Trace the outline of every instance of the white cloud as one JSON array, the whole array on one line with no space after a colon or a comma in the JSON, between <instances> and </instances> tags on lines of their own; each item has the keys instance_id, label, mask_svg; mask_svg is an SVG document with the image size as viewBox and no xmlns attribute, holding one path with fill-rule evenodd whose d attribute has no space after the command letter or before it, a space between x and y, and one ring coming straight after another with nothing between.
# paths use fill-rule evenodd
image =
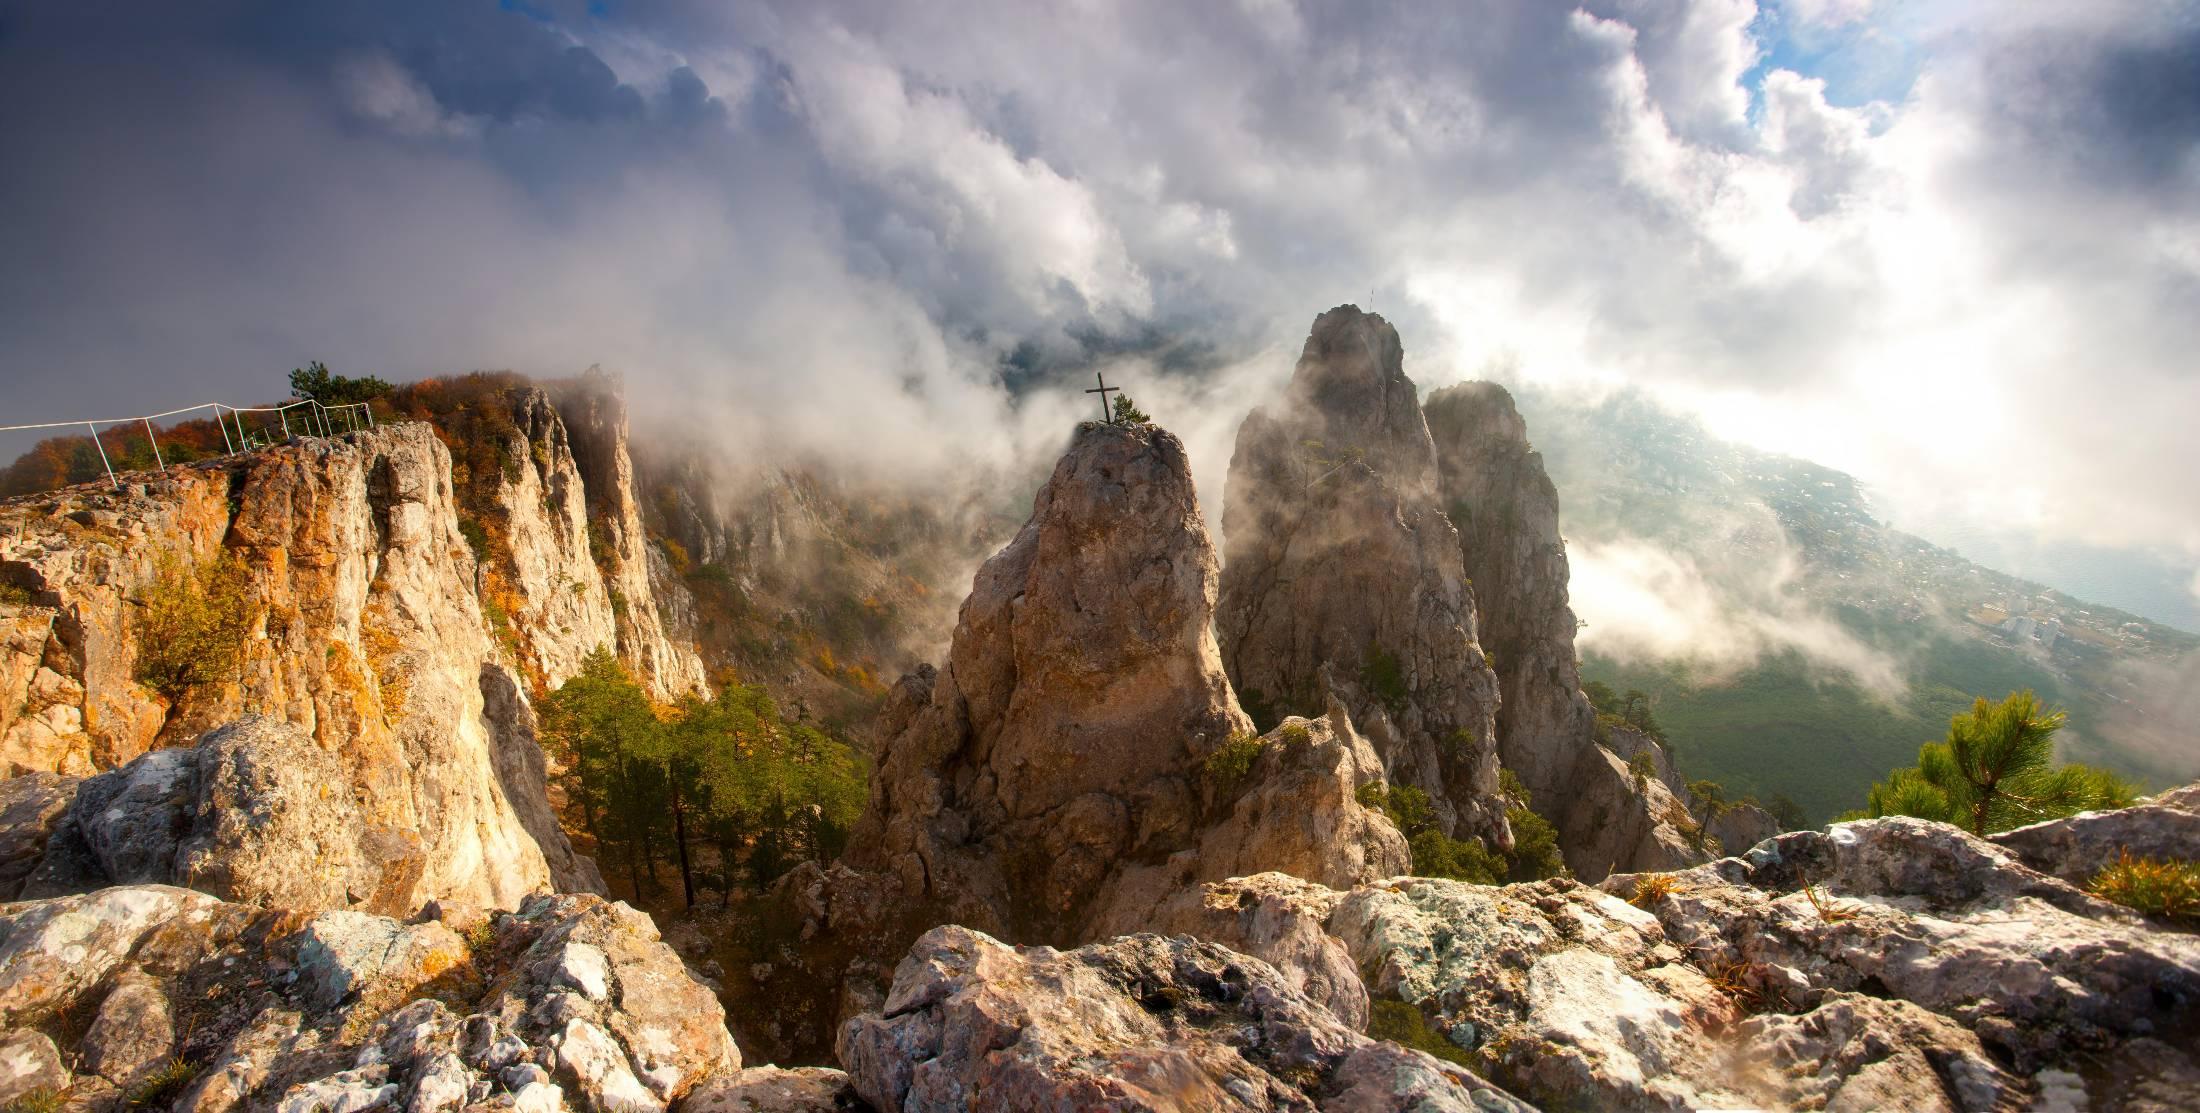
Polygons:
<instances>
[{"instance_id":1,"label":"white cloud","mask_svg":"<svg viewBox=\"0 0 2200 1113\"><path fill-rule=\"evenodd\" d=\"M1872 14L1873 0L1785 0L1783 6L1787 13L1805 25L1829 27L1839 27L1864 21Z\"/></svg>"},{"instance_id":2,"label":"white cloud","mask_svg":"<svg viewBox=\"0 0 2200 1113\"><path fill-rule=\"evenodd\" d=\"M432 93L384 51L374 50L343 58L332 72L336 87L350 109L360 117L384 126L400 136L460 138L478 131L481 122L444 111Z\"/></svg>"},{"instance_id":3,"label":"white cloud","mask_svg":"<svg viewBox=\"0 0 2200 1113\"><path fill-rule=\"evenodd\" d=\"M1866 689L1890 698L1904 688L1895 661L1858 640L1831 617L1815 611L1788 589L1797 567L1785 553L1759 562L1739 581L1728 570L1708 571L1694 559L1634 538L1599 544L1574 543L1569 546L1572 605L1585 624L1579 635L1580 647L1622 659L1653 659L1689 662L1711 681L1735 673L1770 653L1794 650L1819 669L1846 675Z\"/></svg>"}]
</instances>

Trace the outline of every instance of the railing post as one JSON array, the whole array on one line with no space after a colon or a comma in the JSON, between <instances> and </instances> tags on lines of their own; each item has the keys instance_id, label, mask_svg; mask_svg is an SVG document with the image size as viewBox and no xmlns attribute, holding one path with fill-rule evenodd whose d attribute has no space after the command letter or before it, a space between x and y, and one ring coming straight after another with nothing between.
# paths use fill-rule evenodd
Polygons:
<instances>
[{"instance_id":1,"label":"railing post","mask_svg":"<svg viewBox=\"0 0 2200 1113\"><path fill-rule=\"evenodd\" d=\"M103 466L109 476L111 484L116 490L120 489L119 481L115 476L110 462L99 437L97 428L91 422L87 422L87 427L91 432L95 445L102 460Z\"/></svg>"},{"instance_id":2,"label":"railing post","mask_svg":"<svg viewBox=\"0 0 2200 1113\"><path fill-rule=\"evenodd\" d=\"M231 439L228 426L223 420L221 403L211 404L215 412L217 426L223 434L225 445L225 454L233 454L236 450Z\"/></svg>"},{"instance_id":3,"label":"railing post","mask_svg":"<svg viewBox=\"0 0 2200 1113\"><path fill-rule=\"evenodd\" d=\"M165 464L158 447L156 438L149 418L142 418L141 420L145 426L148 436L149 443L155 455L157 468L164 474L165 470Z\"/></svg>"}]
</instances>

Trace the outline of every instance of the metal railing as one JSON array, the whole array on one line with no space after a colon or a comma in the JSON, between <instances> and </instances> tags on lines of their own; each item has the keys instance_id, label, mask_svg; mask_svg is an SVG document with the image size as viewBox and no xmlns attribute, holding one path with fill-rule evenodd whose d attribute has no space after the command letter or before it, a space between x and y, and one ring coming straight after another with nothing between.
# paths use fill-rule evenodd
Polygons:
<instances>
[{"instance_id":1,"label":"metal railing","mask_svg":"<svg viewBox=\"0 0 2200 1113\"><path fill-rule=\"evenodd\" d=\"M328 406L308 397L273 407L235 407L220 403L205 403L154 414L107 420L85 420L0 426L0 432L86 427L112 485L119 490L120 483L100 436L100 425L112 428L137 423L143 426L158 469L165 473L165 465L151 421L211 409L229 454L275 445L274 426L279 426L285 441L298 434L291 429L294 415L304 435L327 437L376 427L372 410L366 401ZM247 428L245 414L274 415L273 423L263 416L255 422L256 428Z\"/></svg>"}]
</instances>

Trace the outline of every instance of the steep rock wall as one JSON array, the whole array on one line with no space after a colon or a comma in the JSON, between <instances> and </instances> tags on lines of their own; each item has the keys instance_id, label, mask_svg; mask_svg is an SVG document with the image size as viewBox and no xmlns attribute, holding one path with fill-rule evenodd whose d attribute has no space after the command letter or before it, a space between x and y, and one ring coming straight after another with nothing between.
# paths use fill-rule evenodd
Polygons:
<instances>
[{"instance_id":1,"label":"steep rock wall","mask_svg":"<svg viewBox=\"0 0 2200 1113\"><path fill-rule=\"evenodd\" d=\"M1480 609L1481 642L1494 660L1503 695L1497 713L1498 745L1504 766L1519 777L1538 810L1557 826L1564 858L1576 876L1593 881L1613 872L1673 869L1705 860L1709 856L1688 805L1689 793L1662 745L1631 730L1612 729L1609 746L1599 744L1597 715L1580 689L1575 643L1577 623L1568 598L1569 567L1560 531L1558 496L1510 395L1498 384L1474 381L1433 392L1424 407L1436 450L1443 504L1458 530L1460 554ZM1627 761L1641 753L1650 763L1650 776L1636 778Z\"/></svg>"},{"instance_id":2,"label":"steep rock wall","mask_svg":"<svg viewBox=\"0 0 2200 1113\"><path fill-rule=\"evenodd\" d=\"M618 647L619 631L607 582L591 551L589 500L565 423L543 390L528 386L509 399L513 436L496 450L503 466L486 474L469 476L475 504L487 507L499 532L492 540L482 588L489 601L503 610L517 658L529 676L552 688L577 672L585 656L598 646ZM657 679L645 672L645 683Z\"/></svg>"}]
</instances>

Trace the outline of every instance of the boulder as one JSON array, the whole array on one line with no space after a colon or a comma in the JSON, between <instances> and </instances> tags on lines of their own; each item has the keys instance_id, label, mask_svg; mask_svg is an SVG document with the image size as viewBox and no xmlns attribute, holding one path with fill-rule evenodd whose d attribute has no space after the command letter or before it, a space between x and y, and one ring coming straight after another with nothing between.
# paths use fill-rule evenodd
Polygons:
<instances>
[{"instance_id":1,"label":"boulder","mask_svg":"<svg viewBox=\"0 0 2200 1113\"><path fill-rule=\"evenodd\" d=\"M50 896L120 884L176 884L246 905L308 909L363 908L387 914L403 914L426 867L423 853L408 833L379 827L362 817L354 802L359 791L345 765L297 727L252 716L209 732L193 748L155 751L79 785L55 847L24 889L29 896Z\"/></svg>"},{"instance_id":2,"label":"boulder","mask_svg":"<svg viewBox=\"0 0 2200 1113\"><path fill-rule=\"evenodd\" d=\"M0 1032L0 1103L12 1106L33 1095L59 1096L71 1084L71 1075L53 1041L43 1033L18 1029Z\"/></svg>"},{"instance_id":3,"label":"boulder","mask_svg":"<svg viewBox=\"0 0 2200 1113\"><path fill-rule=\"evenodd\" d=\"M33 772L0 780L0 900L14 900L43 859L50 839L61 826L78 789L79 779L46 772Z\"/></svg>"},{"instance_id":4,"label":"boulder","mask_svg":"<svg viewBox=\"0 0 2200 1113\"><path fill-rule=\"evenodd\" d=\"M712 990L692 978L644 915L589 894L535 897L516 912L496 912L464 938L438 921L411 924L351 910L307 915L235 904L170 886L126 886L0 907L0 1078L23 1063L22 1077L49 1080L53 1042L88 1016L72 1097L95 1109L120 1108L122 1096L161 1083L167 1103L180 1110L459 1110L490 1102L518 1110L668 1110L710 1081L741 1077L741 1061Z\"/></svg>"},{"instance_id":5,"label":"boulder","mask_svg":"<svg viewBox=\"0 0 2200 1113\"><path fill-rule=\"evenodd\" d=\"M1182 888L1140 915L1109 923L1101 935L1145 933L1192 936L1262 960L1276 969L1289 987L1325 1008L1353 1030L1366 1030L1370 1017L1370 997L1351 952L1325 928L1343 893L1288 874L1269 872Z\"/></svg>"},{"instance_id":6,"label":"boulder","mask_svg":"<svg viewBox=\"0 0 2200 1113\"><path fill-rule=\"evenodd\" d=\"M854 1096L845 1073L831 1068L800 1068L754 1067L709 1080L697 1088L681 1105L681 1113L833 1113L852 1108Z\"/></svg>"},{"instance_id":7,"label":"boulder","mask_svg":"<svg viewBox=\"0 0 2200 1113\"><path fill-rule=\"evenodd\" d=\"M1741 855L1761 842L1784 833L1780 823L1770 812L1753 804L1733 804L1716 809L1704 826L1705 831L1725 855Z\"/></svg>"},{"instance_id":8,"label":"boulder","mask_svg":"<svg viewBox=\"0 0 2200 1113\"><path fill-rule=\"evenodd\" d=\"M2135 807L2091 813L2035 824L1990 836L1992 843L2007 849L2029 866L2082 887L2126 854L2136 858L2200 860L2200 784L2164 793Z\"/></svg>"},{"instance_id":9,"label":"boulder","mask_svg":"<svg viewBox=\"0 0 2200 1113\"><path fill-rule=\"evenodd\" d=\"M1498 681L1478 644L1475 599L1460 558L1460 538L1438 501L1436 452L1412 382L1404 375L1399 335L1383 318L1344 305L1318 317L1281 402L1254 410L1240 427L1227 481L1223 526L1226 548L1217 626L1229 677L1262 724L1289 713L1316 715L1335 697L1374 746L1390 781L1427 790L1447 832L1511 846L1498 779Z\"/></svg>"},{"instance_id":10,"label":"boulder","mask_svg":"<svg viewBox=\"0 0 2200 1113\"><path fill-rule=\"evenodd\" d=\"M1014 949L981 934L950 925L924 935L901 962L882 1012L852 1018L841 1030L838 1053L856 1093L880 1111L1277 1109L1378 1110L1524 1110L1528 1108L1472 1074L1419 1052L1361 1036L1294 990L1267 963L1185 937L1131 936L1066 952L1043 947Z\"/></svg>"},{"instance_id":11,"label":"boulder","mask_svg":"<svg viewBox=\"0 0 2200 1113\"><path fill-rule=\"evenodd\" d=\"M1374 1001L1412 1004L1432 1031L1466 1051L1490 1080L1540 1107L1651 1110L1698 1108L2003 1110L2017 1108L2186 1108L2200 1100L2200 1064L2184 1036L2200 1022L2200 937L2157 924L2020 863L2009 851L1944 824L1885 818L1781 835L1742 855L1672 873L1616 875L1594 889L1566 879L1502 886L1402 877L1341 892L1274 875L1217 882L1162 906L1157 922L1261 957L1342 1016L1356 1016L1340 972L1350 972Z\"/></svg>"}]
</instances>

